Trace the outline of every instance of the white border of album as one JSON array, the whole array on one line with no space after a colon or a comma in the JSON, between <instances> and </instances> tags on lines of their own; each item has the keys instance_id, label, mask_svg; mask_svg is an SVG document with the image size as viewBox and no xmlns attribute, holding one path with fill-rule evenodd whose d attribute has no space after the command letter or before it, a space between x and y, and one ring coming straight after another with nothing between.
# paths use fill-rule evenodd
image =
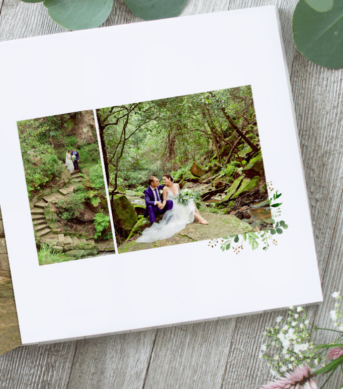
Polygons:
<instances>
[{"instance_id":1,"label":"white border of album","mask_svg":"<svg viewBox=\"0 0 343 389\"><path fill-rule=\"evenodd\" d=\"M247 314L294 305L315 303L323 301L305 184L299 149L287 71L283 56L276 7L267 7L224 12L52 35L1 43L0 48L2 83L0 93L0 144L1 204L21 334L23 344L69 339ZM206 241L131 253L93 258L40 267L38 263L25 180L16 125L15 121L58 114L234 87L252 85L267 180L273 180L274 188L283 193L282 213L290 229L278 237L279 245L265 252L260 249L253 252L247 247L238 255L209 247Z\"/></svg>"}]
</instances>

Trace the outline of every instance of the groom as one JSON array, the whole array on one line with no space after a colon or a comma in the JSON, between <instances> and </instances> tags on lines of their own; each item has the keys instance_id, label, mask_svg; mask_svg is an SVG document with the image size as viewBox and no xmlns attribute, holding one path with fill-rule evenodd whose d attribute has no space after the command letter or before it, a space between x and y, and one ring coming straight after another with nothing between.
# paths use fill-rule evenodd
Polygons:
<instances>
[{"instance_id":1,"label":"groom","mask_svg":"<svg viewBox=\"0 0 343 389\"><path fill-rule=\"evenodd\" d=\"M76 158L75 159L73 162L74 166L74 170L77 171L79 171L78 160L79 162L79 154L74 147L73 150L71 154L71 155L75 155Z\"/></svg>"},{"instance_id":2,"label":"groom","mask_svg":"<svg viewBox=\"0 0 343 389\"><path fill-rule=\"evenodd\" d=\"M156 215L163 214L167 211L172 209L173 205L172 200L167 200L165 205L163 208L163 198L162 193L163 185L159 185L159 179L155 176L149 176L149 186L145 191L144 189L146 207L145 211L144 216L145 217L149 216L151 224L156 223Z\"/></svg>"}]
</instances>

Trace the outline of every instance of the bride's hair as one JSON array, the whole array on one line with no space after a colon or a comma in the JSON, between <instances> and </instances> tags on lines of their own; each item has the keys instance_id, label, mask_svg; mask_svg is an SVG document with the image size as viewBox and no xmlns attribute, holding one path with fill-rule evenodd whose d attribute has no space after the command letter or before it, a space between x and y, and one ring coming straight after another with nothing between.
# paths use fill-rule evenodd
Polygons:
<instances>
[{"instance_id":1,"label":"bride's hair","mask_svg":"<svg viewBox=\"0 0 343 389\"><path fill-rule=\"evenodd\" d=\"M169 174L163 174L163 177L165 177L169 179L173 182L174 182L174 181L173 177Z\"/></svg>"},{"instance_id":2,"label":"bride's hair","mask_svg":"<svg viewBox=\"0 0 343 389\"><path fill-rule=\"evenodd\" d=\"M70 153L70 150L67 150L67 153Z\"/></svg>"}]
</instances>

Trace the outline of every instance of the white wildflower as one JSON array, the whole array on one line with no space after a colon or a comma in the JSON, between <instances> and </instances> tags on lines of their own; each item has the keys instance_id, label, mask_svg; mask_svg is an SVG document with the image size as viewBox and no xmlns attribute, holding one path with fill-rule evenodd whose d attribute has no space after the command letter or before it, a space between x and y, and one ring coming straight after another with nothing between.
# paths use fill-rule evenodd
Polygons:
<instances>
[{"instance_id":1,"label":"white wildflower","mask_svg":"<svg viewBox=\"0 0 343 389\"><path fill-rule=\"evenodd\" d=\"M262 345L261 347L261 351L266 351L267 349L266 345Z\"/></svg>"},{"instance_id":2,"label":"white wildflower","mask_svg":"<svg viewBox=\"0 0 343 389\"><path fill-rule=\"evenodd\" d=\"M337 315L336 311L332 310L331 312L330 310L330 316L332 320L333 321L335 321L333 322L337 321Z\"/></svg>"},{"instance_id":3,"label":"white wildflower","mask_svg":"<svg viewBox=\"0 0 343 389\"><path fill-rule=\"evenodd\" d=\"M306 324L304 325L309 325L309 320L308 319L304 322Z\"/></svg>"},{"instance_id":4,"label":"white wildflower","mask_svg":"<svg viewBox=\"0 0 343 389\"><path fill-rule=\"evenodd\" d=\"M298 308L297 306L297 312L299 312L303 311L303 309L300 305Z\"/></svg>"},{"instance_id":5,"label":"white wildflower","mask_svg":"<svg viewBox=\"0 0 343 389\"><path fill-rule=\"evenodd\" d=\"M276 323L279 324L281 322L282 318L283 317L279 316L276 318Z\"/></svg>"},{"instance_id":6,"label":"white wildflower","mask_svg":"<svg viewBox=\"0 0 343 389\"><path fill-rule=\"evenodd\" d=\"M334 292L332 295L332 297L336 299L340 297L340 292Z\"/></svg>"},{"instance_id":7,"label":"white wildflower","mask_svg":"<svg viewBox=\"0 0 343 389\"><path fill-rule=\"evenodd\" d=\"M295 314L294 317L296 320L299 316L299 314Z\"/></svg>"}]
</instances>

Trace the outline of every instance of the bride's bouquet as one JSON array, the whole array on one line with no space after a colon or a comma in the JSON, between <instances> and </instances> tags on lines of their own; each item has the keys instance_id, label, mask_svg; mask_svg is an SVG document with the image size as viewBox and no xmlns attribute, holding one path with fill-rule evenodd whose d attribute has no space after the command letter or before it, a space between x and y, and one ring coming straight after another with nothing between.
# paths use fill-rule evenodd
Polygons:
<instances>
[{"instance_id":1,"label":"bride's bouquet","mask_svg":"<svg viewBox=\"0 0 343 389\"><path fill-rule=\"evenodd\" d=\"M189 189L185 189L181 190L177 198L177 202L180 204L184 205L188 205L189 203L189 201L193 200L196 204L196 205L199 209L200 203L200 195L196 193L195 193Z\"/></svg>"},{"instance_id":2,"label":"bride's bouquet","mask_svg":"<svg viewBox=\"0 0 343 389\"><path fill-rule=\"evenodd\" d=\"M76 160L76 156L75 155L71 155L71 160L74 161Z\"/></svg>"}]
</instances>

